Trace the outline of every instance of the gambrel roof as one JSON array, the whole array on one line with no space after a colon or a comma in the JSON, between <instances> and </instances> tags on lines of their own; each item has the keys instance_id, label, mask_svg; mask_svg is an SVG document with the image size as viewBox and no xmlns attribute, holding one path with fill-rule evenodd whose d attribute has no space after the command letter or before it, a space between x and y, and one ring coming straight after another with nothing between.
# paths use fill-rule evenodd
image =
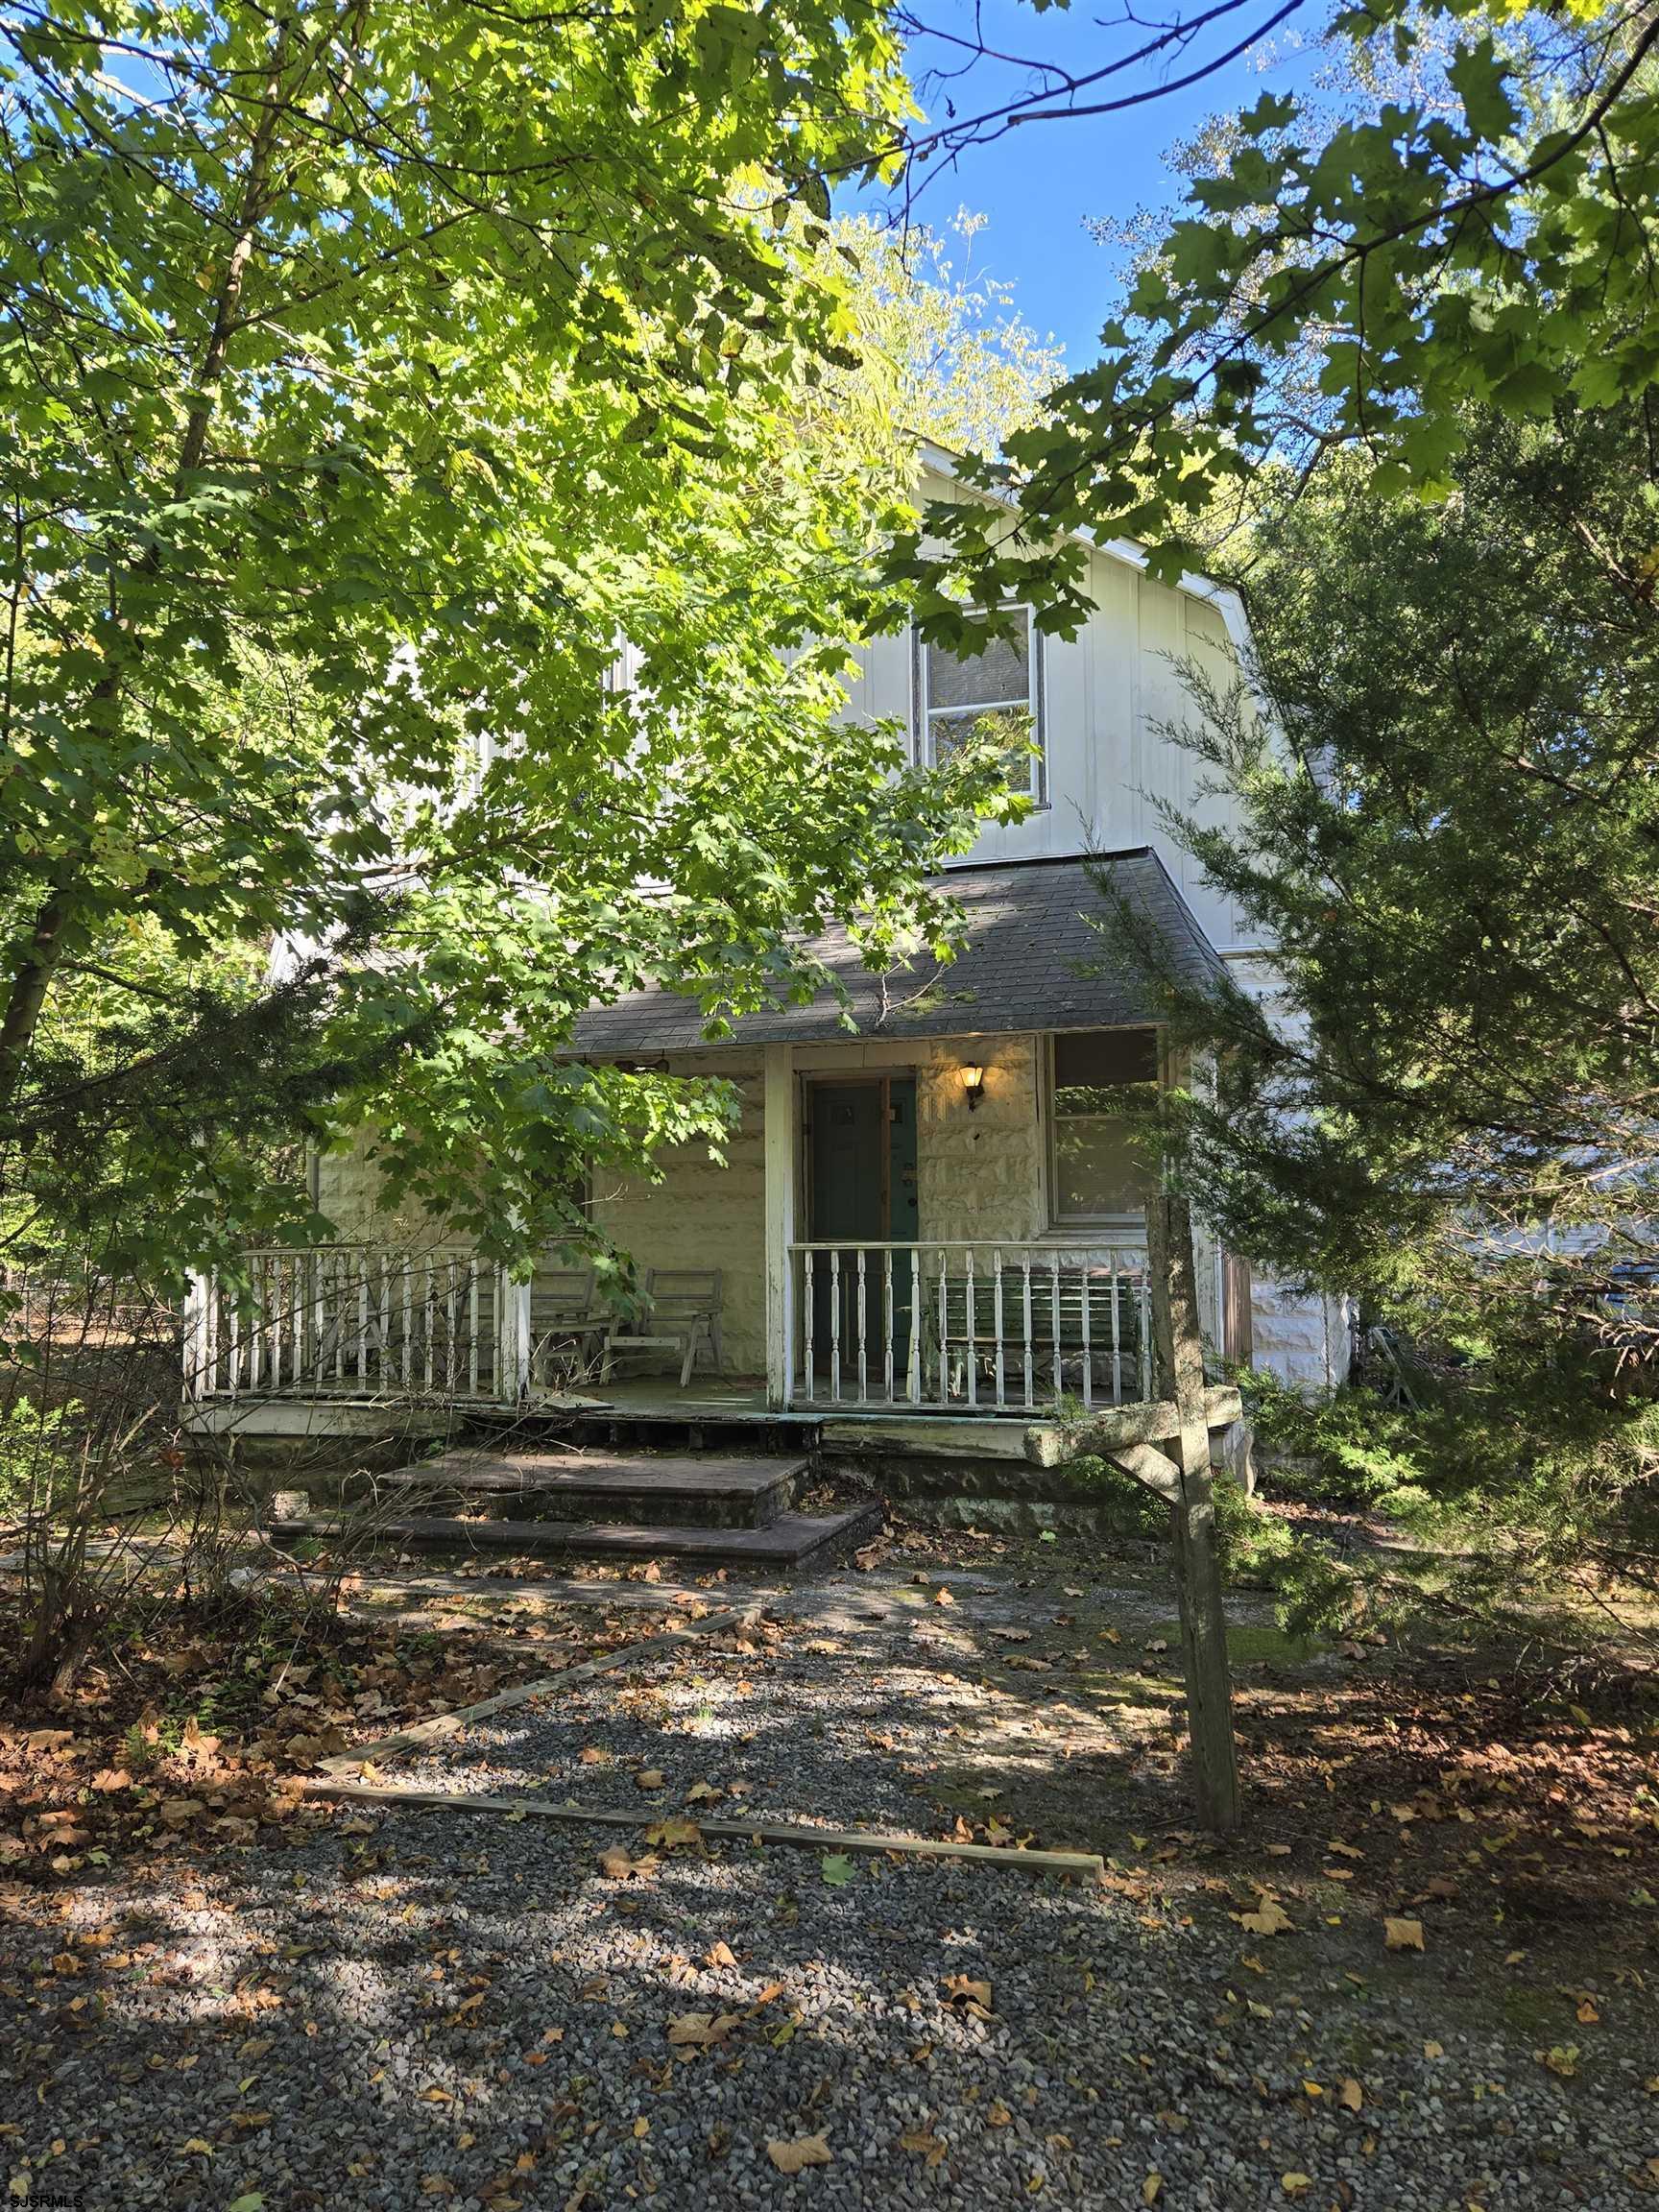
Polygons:
<instances>
[{"instance_id":1,"label":"gambrel roof","mask_svg":"<svg viewBox=\"0 0 1659 2212\"><path fill-rule=\"evenodd\" d=\"M954 961L942 965L926 954L881 976L870 972L844 928L836 926L813 943L811 950L846 990L858 1037L893 1039L1139 1025L1158 1019L1154 994L1131 958L1116 955L1093 922L1110 915L1110 902L1091 878L1091 869L1156 930L1184 978L1200 984L1220 979L1224 966L1156 853L1144 847L1117 854L953 868L933 881L963 908L967 939ZM587 1058L622 1059L708 1046L696 1003L675 993L652 988L584 1015L577 1027L574 1049ZM739 1018L726 1046L846 1041L851 1037L834 992L824 989L811 1002L769 1008Z\"/></svg>"}]
</instances>

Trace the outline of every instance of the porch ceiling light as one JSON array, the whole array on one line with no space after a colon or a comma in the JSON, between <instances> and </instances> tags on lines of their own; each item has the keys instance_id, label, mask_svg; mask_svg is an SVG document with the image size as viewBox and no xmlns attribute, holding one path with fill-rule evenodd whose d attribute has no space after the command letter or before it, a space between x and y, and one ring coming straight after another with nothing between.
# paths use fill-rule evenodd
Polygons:
<instances>
[{"instance_id":1,"label":"porch ceiling light","mask_svg":"<svg viewBox=\"0 0 1659 2212\"><path fill-rule=\"evenodd\" d=\"M970 1112L975 1111L983 1094L985 1070L981 1064L968 1063L961 1066L960 1073Z\"/></svg>"}]
</instances>

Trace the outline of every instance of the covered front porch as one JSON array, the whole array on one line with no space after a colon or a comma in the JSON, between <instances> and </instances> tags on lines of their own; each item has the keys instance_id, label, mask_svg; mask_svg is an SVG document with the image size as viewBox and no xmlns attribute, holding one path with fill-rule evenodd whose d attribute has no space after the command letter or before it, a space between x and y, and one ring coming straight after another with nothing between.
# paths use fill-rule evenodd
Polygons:
<instances>
[{"instance_id":1,"label":"covered front porch","mask_svg":"<svg viewBox=\"0 0 1659 2212\"><path fill-rule=\"evenodd\" d=\"M584 1018L575 1042L582 1056L728 1079L740 1108L720 1158L699 1143L669 1150L652 1180L594 1182L587 1203L596 1230L634 1262L644 1302L624 1316L595 1293L593 1276L563 1252L523 1281L386 1219L373 1165L361 1153L323 1163L322 1205L346 1239L315 1252L251 1255L252 1298L199 1284L186 1333L187 1394L206 1404L257 1396L517 1407L615 1400L626 1385L646 1385L673 1405L733 1390L776 1415L1011 1422L1147 1402L1153 1391L1143 1206L1147 1172L1135 1138L1135 1110L1174 1074L1142 983L1100 971L1099 891L1080 861L960 872L950 885L969 918L967 946L951 966L877 977L843 939L822 946L845 996L746 1016L727 1042L706 1042L695 1007L668 993L643 992ZM1198 1293L1205 1338L1215 1361L1250 1357L1250 1278L1199 1232ZM1112 862L1112 884L1154 922L1178 956L1210 971L1216 961L1155 856L1140 852Z\"/></svg>"}]
</instances>

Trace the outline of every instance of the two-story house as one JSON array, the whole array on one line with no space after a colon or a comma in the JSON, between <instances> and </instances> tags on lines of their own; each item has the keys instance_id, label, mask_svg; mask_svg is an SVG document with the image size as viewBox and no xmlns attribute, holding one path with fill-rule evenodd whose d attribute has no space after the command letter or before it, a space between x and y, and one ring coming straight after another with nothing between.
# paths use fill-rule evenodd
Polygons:
<instances>
[{"instance_id":1,"label":"two-story house","mask_svg":"<svg viewBox=\"0 0 1659 2212\"><path fill-rule=\"evenodd\" d=\"M652 990L589 1014L577 1030L580 1056L728 1076L742 1094L742 1118L721 1166L699 1143L664 1155L660 1180L592 1190L592 1216L640 1268L710 1309L694 1358L700 1383L775 1408L968 1416L1146 1396L1142 1168L1130 1139L1133 1088L1171 1078L1144 984L1102 970L1101 900L1084 861L1092 854L1191 974L1230 964L1266 980L1271 955L1165 831L1158 803L1203 808L1195 761L1159 727L1183 709L1178 664L1195 660L1224 685L1237 673L1245 619L1236 596L1196 576L1172 588L1152 579L1137 547L1118 541L1088 548L1093 613L1075 640L1041 637L1029 619L982 656L963 657L899 634L862 652L848 712L904 721L919 761L938 760L967 721L1010 707L1029 716L1031 812L1015 826L990 828L948 878L968 925L964 950L943 969L929 958L878 978L834 935L816 949L850 995L854 1032L830 996L740 1019L729 1040L707 1043L693 1003ZM522 1292L451 1257L414 1281L369 1257L299 1303L335 1301L331 1343L314 1354L338 1385L373 1375L418 1387L446 1364L452 1384L509 1398L540 1376L545 1338L585 1342L597 1358L602 1334L571 1337L567 1271L555 1263ZM1201 1238L1198 1284L1214 1351L1314 1385L1339 1379L1347 1334L1338 1303L1285 1290ZM349 1157L322 1163L321 1205L371 1254L377 1239L373 1169ZM259 1388L257 1365L223 1361L224 1325L216 1321L209 1387ZM962 497L947 456L929 455L927 494ZM625 1345L613 1347L614 1374L638 1371ZM280 1344L265 1383L283 1384Z\"/></svg>"}]
</instances>

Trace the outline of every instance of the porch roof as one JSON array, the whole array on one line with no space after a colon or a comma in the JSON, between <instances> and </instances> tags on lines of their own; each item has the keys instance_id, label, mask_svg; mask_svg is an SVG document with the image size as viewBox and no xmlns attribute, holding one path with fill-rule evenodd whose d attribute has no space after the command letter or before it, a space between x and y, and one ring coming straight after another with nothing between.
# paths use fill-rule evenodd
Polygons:
<instances>
[{"instance_id":1,"label":"porch roof","mask_svg":"<svg viewBox=\"0 0 1659 2212\"><path fill-rule=\"evenodd\" d=\"M832 928L812 949L847 991L858 1036L889 1039L1135 1025L1156 1020L1157 1008L1147 982L1127 955L1116 957L1087 918L1107 910L1082 857L959 868L934 879L962 906L966 939L955 960L944 966L927 957L904 963L882 978L867 969L842 927ZM1101 855L1094 863L1134 912L1154 927L1185 978L1200 983L1220 979L1224 967L1160 858L1150 848ZM575 1050L597 1059L708 1047L697 1005L684 996L654 987L588 1013L576 1026ZM826 988L808 1004L772 1006L739 1018L726 1046L837 1041L849 1037L836 998Z\"/></svg>"}]
</instances>

